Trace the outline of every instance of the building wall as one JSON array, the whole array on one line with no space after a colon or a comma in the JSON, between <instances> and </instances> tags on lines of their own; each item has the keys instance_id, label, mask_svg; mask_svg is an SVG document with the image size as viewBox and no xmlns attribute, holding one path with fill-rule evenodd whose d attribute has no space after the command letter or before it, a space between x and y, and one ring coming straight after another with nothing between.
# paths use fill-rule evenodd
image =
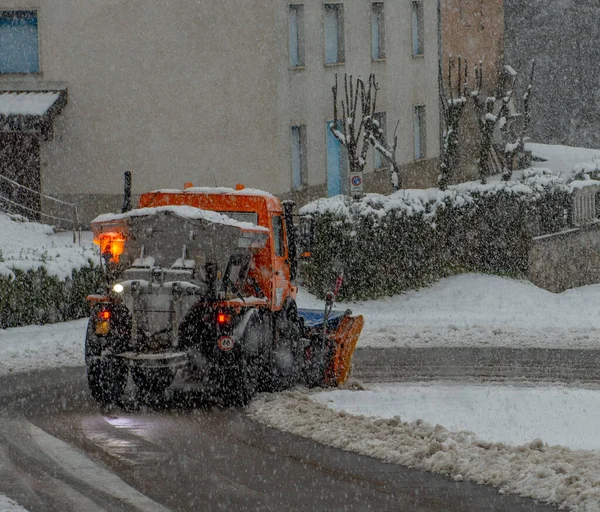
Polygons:
<instances>
[{"instance_id":1,"label":"building wall","mask_svg":"<svg viewBox=\"0 0 600 512\"><path fill-rule=\"evenodd\" d=\"M323 55L323 1L305 3L306 38L306 65L304 69L296 69L283 66L279 68L278 100L283 114L279 119L279 131L284 164L289 170L291 146L290 125L304 123L307 127L308 165L309 185L324 183L326 176L326 123L333 118L332 88L337 72L340 98L343 94L343 73L366 78L374 72L381 87L377 99L378 111L387 113L388 139L392 139L395 126L398 121L398 163L403 166L405 181L431 187L436 181L422 175L422 165L408 165L414 163L413 140L413 109L415 105L426 105L427 158L439 157L439 113L437 75L438 60L437 27L437 6L435 0L425 0L424 5L424 57L412 58L411 41L411 14L412 2L408 0L384 2L385 20L385 59L378 61L371 60L371 2L362 0L346 0L344 4L346 53L345 64L325 66ZM283 8L279 12L279 26L283 28L281 36L287 46L287 2L281 1ZM374 187L378 191L391 191L391 182L384 180L389 185ZM367 171L373 171L373 154L369 152ZM382 181L366 177L365 182L368 191L370 182ZM287 49L281 60L287 63Z\"/></svg>"},{"instance_id":2,"label":"building wall","mask_svg":"<svg viewBox=\"0 0 600 512\"><path fill-rule=\"evenodd\" d=\"M499 71L504 62L504 11L503 0L440 0L442 77L445 91L447 91L449 58L453 57L455 61L453 72L454 96L456 96L456 83L457 77L456 58L460 56L467 60L469 84L472 90L476 85L474 67L479 61L483 65L483 89L486 94L493 95L496 91ZM461 155L455 179L459 181L476 178L477 174L476 160L479 147L479 128L472 101L469 101L464 111L460 126L461 134Z\"/></svg>"},{"instance_id":3,"label":"building wall","mask_svg":"<svg viewBox=\"0 0 600 512\"><path fill-rule=\"evenodd\" d=\"M425 0L425 58L411 57L411 0L385 2L386 60L371 63L371 1L345 0L345 65L324 66L323 2L306 2L306 67L301 70L288 68L288 2L255 0L198 3L192 0L0 0L0 9L38 9L41 72L36 75L1 75L1 89L48 88L58 84L68 86L69 103L54 123L54 139L41 145L42 189L47 194L79 201L83 221L120 203L123 171L133 171L133 194L156 188L181 188L188 180L195 184L232 186L240 182L281 195L291 190L291 124L307 124L309 189L322 191L326 176L326 121L332 117L331 87L336 72L365 76L374 71L381 85L379 106L386 111L390 136L399 118L399 162L410 167L412 160L412 106L425 103L427 115L427 157L435 159L439 155L437 84L437 1ZM423 162L410 172L420 173Z\"/></svg>"}]
</instances>

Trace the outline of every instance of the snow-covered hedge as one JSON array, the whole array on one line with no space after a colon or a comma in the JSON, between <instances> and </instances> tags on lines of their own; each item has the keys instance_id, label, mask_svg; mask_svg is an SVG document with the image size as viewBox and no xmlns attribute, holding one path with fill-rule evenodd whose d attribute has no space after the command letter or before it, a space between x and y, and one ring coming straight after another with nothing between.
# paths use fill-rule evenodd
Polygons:
<instances>
[{"instance_id":1,"label":"snow-covered hedge","mask_svg":"<svg viewBox=\"0 0 600 512\"><path fill-rule=\"evenodd\" d=\"M86 296L97 290L101 276L100 267L89 266L73 270L70 277L64 280L49 274L44 267L27 270L13 269L11 276L0 275L0 329L36 324L42 324L66 321L84 317L89 314L89 306L85 300Z\"/></svg>"},{"instance_id":2,"label":"snow-covered hedge","mask_svg":"<svg viewBox=\"0 0 600 512\"><path fill-rule=\"evenodd\" d=\"M16 215L8 215L0 213L0 328L63 321L85 316L90 312L84 297L97 289L100 277L99 268L92 262L97 260L97 254L93 249L90 240L86 243L73 243L72 233L55 233L51 226L28 221L24 218Z\"/></svg>"},{"instance_id":3,"label":"snow-covered hedge","mask_svg":"<svg viewBox=\"0 0 600 512\"><path fill-rule=\"evenodd\" d=\"M312 258L303 268L304 277L311 291L319 295L331 287L339 270L344 270L344 284L340 292L342 299L362 299L397 293L404 290L417 287L460 270L473 270L497 273L522 274L526 269L531 236L562 230L566 227L570 205L571 186L566 184L553 172L546 170L527 170L518 181L482 184L471 182L450 187L445 192L437 189L401 190L389 196L369 194L360 201L352 203L344 196L322 199L304 206L300 213L314 215L317 219L317 236Z\"/></svg>"}]
</instances>

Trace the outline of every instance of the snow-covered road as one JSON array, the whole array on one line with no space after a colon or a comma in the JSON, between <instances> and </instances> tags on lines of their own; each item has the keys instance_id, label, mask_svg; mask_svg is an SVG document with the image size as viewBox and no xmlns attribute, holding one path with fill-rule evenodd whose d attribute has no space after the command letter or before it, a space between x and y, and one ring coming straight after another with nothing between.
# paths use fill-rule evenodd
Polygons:
<instances>
[{"instance_id":1,"label":"snow-covered road","mask_svg":"<svg viewBox=\"0 0 600 512\"><path fill-rule=\"evenodd\" d=\"M365 392L340 391L319 395L300 390L259 397L248 411L254 419L324 443L398 463L451 475L455 480L468 479L497 486L504 492L513 492L551 501L579 511L600 511L600 453L593 451L576 451L581 448L599 448L594 431L594 418L600 417L600 391L590 389L469 386L423 384L374 387ZM526 282L491 276L470 274L448 278L428 288L385 299L354 304L340 304L339 308L349 307L365 316L366 323L359 347L501 347L576 348L598 349L600 345L600 284L556 294L543 291ZM62 324L0 330L0 375L65 366L82 366L86 319ZM302 290L299 299L300 306L321 308L322 304ZM371 418L366 415L401 417L383 419ZM555 444L567 445L571 448L550 446Z\"/></svg>"}]
</instances>

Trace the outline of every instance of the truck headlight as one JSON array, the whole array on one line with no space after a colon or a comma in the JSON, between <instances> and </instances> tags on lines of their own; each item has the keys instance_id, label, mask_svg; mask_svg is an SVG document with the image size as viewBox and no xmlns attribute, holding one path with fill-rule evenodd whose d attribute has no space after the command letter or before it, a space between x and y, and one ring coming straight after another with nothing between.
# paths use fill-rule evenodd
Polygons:
<instances>
[{"instance_id":1,"label":"truck headlight","mask_svg":"<svg viewBox=\"0 0 600 512\"><path fill-rule=\"evenodd\" d=\"M124 288L122 284L120 283L118 283L114 285L112 289L113 289L114 292L118 293L122 293L124 290Z\"/></svg>"}]
</instances>

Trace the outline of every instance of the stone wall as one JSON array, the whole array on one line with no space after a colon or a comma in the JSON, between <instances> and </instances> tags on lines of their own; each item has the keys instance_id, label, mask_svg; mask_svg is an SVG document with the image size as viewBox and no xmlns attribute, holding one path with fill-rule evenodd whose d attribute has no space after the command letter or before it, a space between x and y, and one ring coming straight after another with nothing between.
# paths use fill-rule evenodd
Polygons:
<instances>
[{"instance_id":1,"label":"stone wall","mask_svg":"<svg viewBox=\"0 0 600 512\"><path fill-rule=\"evenodd\" d=\"M586 226L558 233L533 238L529 256L528 274L527 278L535 285L553 292L558 293L570 288L592 284L600 283L600 223L593 223Z\"/></svg>"}]
</instances>

